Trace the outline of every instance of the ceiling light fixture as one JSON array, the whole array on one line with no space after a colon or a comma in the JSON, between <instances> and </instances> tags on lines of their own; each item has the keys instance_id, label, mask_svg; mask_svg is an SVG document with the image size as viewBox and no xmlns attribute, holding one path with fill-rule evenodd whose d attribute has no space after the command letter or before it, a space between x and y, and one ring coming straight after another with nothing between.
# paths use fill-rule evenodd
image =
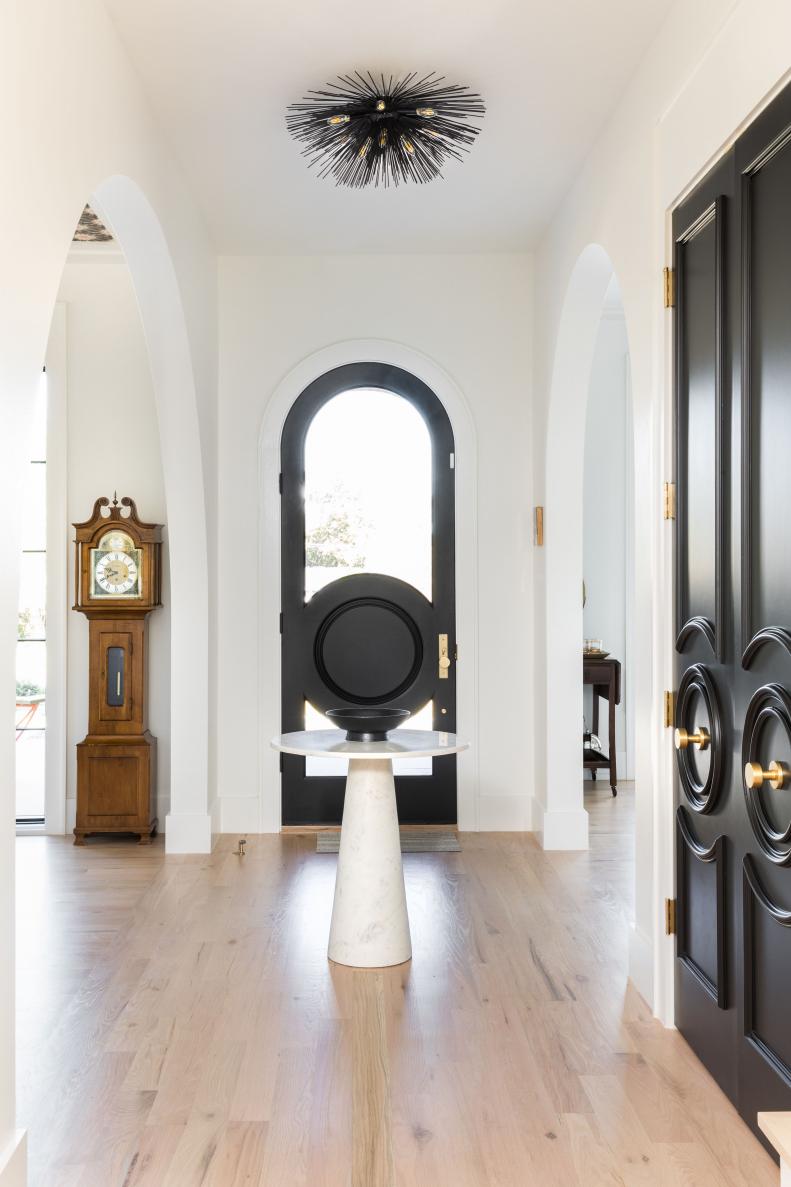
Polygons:
<instances>
[{"instance_id":1,"label":"ceiling light fixture","mask_svg":"<svg viewBox=\"0 0 791 1187\"><path fill-rule=\"evenodd\" d=\"M462 160L462 152L468 151L481 130L467 121L482 118L486 111L481 96L461 85L448 83L435 73L419 78L415 71L398 80L354 72L326 85L326 89L310 91L304 99L289 106L286 118L288 131L301 145L311 167L318 166L319 177L332 176L337 184L358 188L371 184L388 186L410 181L425 183L437 178L448 158Z\"/></svg>"}]
</instances>

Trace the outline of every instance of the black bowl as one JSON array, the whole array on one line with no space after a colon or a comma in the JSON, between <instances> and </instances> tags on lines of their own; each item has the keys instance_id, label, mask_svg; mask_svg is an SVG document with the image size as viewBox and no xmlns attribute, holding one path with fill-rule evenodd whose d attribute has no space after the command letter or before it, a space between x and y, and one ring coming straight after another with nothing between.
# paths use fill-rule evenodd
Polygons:
<instances>
[{"instance_id":1,"label":"black bowl","mask_svg":"<svg viewBox=\"0 0 791 1187\"><path fill-rule=\"evenodd\" d=\"M359 707L346 709L334 709L326 711L326 717L340 728L346 730L346 741L373 742L386 740L388 732L404 722L410 715L409 710L369 707Z\"/></svg>"}]
</instances>

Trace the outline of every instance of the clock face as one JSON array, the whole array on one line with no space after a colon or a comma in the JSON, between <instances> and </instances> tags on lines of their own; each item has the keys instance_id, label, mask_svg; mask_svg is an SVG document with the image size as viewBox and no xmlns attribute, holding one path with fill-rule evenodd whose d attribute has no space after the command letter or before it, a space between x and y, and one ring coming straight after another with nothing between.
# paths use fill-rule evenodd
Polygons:
<instances>
[{"instance_id":1,"label":"clock face","mask_svg":"<svg viewBox=\"0 0 791 1187\"><path fill-rule=\"evenodd\" d=\"M91 596L95 598L107 597L112 598L140 598L142 594L140 575L140 551L135 546L133 541L125 533L113 532L107 534L100 540L97 548L91 550Z\"/></svg>"},{"instance_id":2,"label":"clock face","mask_svg":"<svg viewBox=\"0 0 791 1187\"><path fill-rule=\"evenodd\" d=\"M117 551L112 551L98 554L95 570L95 581L97 586L107 594L116 596L121 595L129 595L138 592L138 569L134 558L129 554Z\"/></svg>"}]
</instances>

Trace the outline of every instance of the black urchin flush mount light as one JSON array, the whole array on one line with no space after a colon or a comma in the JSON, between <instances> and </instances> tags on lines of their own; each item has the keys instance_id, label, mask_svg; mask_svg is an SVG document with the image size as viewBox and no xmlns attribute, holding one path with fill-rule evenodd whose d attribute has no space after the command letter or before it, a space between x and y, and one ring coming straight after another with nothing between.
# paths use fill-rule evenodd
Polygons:
<instances>
[{"instance_id":1,"label":"black urchin flush mount light","mask_svg":"<svg viewBox=\"0 0 791 1187\"><path fill-rule=\"evenodd\" d=\"M468 151L481 130L468 121L482 118L486 110L481 97L465 86L449 83L434 73L420 78L414 72L398 80L356 71L327 84L324 90L310 91L302 101L289 105L286 121L289 132L301 145L311 167L319 166L319 176L332 176L337 184L360 188L370 184L389 186L408 181L428 182L439 176L448 158L462 159L462 152Z\"/></svg>"}]
</instances>

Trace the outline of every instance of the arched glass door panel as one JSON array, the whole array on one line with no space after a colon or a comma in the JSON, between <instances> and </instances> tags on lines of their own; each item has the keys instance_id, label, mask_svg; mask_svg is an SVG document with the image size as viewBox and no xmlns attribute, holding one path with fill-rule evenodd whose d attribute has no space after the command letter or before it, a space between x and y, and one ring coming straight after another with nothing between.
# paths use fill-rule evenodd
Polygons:
<instances>
[{"instance_id":1,"label":"arched glass door panel","mask_svg":"<svg viewBox=\"0 0 791 1187\"><path fill-rule=\"evenodd\" d=\"M305 438L305 601L320 589L346 575L365 572L394 576L412 585L432 600L432 455L429 431L419 411L407 399L384 389L360 388L341 392L322 406L311 422Z\"/></svg>"}]
</instances>

